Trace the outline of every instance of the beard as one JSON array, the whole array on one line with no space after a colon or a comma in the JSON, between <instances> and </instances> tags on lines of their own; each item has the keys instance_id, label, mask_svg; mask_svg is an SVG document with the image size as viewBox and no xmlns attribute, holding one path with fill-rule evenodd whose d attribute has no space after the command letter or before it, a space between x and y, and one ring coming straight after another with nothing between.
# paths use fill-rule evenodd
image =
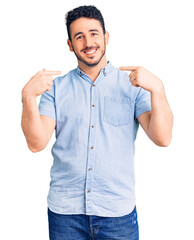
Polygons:
<instances>
[{"instance_id":1,"label":"beard","mask_svg":"<svg viewBox=\"0 0 194 240\"><path fill-rule=\"evenodd\" d=\"M76 53L76 51L74 49L73 44L72 46L74 53L79 61L80 61L89 67L93 67L99 64L99 63L105 54L106 50L106 45L104 41L104 47L101 51L101 55L100 55L99 59L92 63L89 62L85 60L84 59L80 54ZM93 58L95 57L91 57L91 59Z\"/></svg>"}]
</instances>

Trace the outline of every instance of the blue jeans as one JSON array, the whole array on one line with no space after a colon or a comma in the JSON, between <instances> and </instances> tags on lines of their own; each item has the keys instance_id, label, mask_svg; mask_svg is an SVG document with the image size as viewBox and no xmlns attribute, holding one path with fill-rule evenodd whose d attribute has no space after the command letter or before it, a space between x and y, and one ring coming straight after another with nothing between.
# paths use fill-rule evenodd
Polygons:
<instances>
[{"instance_id":1,"label":"blue jeans","mask_svg":"<svg viewBox=\"0 0 194 240\"><path fill-rule=\"evenodd\" d=\"M112 240L139 240L139 229L138 225L136 207L131 213L121 217L104 217L92 215L78 214L73 214L67 215L59 214L52 212L48 207L49 234L50 240L103 240L107 239Z\"/></svg>"}]
</instances>

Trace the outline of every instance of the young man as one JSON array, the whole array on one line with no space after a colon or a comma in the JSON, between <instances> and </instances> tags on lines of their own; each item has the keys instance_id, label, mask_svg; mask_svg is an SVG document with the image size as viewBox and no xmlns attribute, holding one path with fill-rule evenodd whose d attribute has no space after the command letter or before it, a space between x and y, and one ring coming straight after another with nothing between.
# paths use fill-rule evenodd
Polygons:
<instances>
[{"instance_id":1,"label":"young man","mask_svg":"<svg viewBox=\"0 0 194 240\"><path fill-rule=\"evenodd\" d=\"M143 67L132 67L132 66L116 68L106 59L106 46L109 40L109 35L106 31L103 18L99 10L93 6L82 6L69 12L66 16L69 49L77 56L78 67L64 75L53 79L53 75L60 74L60 71L48 71L44 69L31 78L22 91L23 103L22 126L29 147L32 152L38 152L45 148L55 129L56 133L56 141L52 148L53 164L51 171L51 180L48 201L49 234L51 239L115 239L122 240L139 239L139 232L135 200L134 177L134 144L139 124L141 125L150 139L159 146L168 146L171 140L173 120L173 116L166 98L163 84L161 80ZM36 97L42 94L38 108L36 102ZM130 76L122 70L132 71Z\"/></svg>"}]
</instances>

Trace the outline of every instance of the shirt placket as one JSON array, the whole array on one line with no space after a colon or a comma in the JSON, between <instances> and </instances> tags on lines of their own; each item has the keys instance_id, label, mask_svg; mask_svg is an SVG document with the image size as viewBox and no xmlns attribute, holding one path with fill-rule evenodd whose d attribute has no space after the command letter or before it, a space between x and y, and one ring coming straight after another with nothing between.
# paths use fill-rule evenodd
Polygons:
<instances>
[{"instance_id":1,"label":"shirt placket","mask_svg":"<svg viewBox=\"0 0 194 240\"><path fill-rule=\"evenodd\" d=\"M96 143L97 120L99 115L98 111L98 92L96 86L101 79L106 76L106 71L104 67L95 81L94 83L87 75L80 71L80 76L91 84L90 93L90 123L89 127L90 127L89 131L88 142L87 165L86 179L85 190L85 204L86 214L93 214L93 174L95 170L95 158L96 146L95 141Z\"/></svg>"},{"instance_id":2,"label":"shirt placket","mask_svg":"<svg viewBox=\"0 0 194 240\"><path fill-rule=\"evenodd\" d=\"M88 153L87 166L86 185L85 191L86 197L86 213L92 213L92 206L93 202L92 200L93 178L93 172L95 168L94 163L95 165L95 155L96 147L95 143L96 137L96 123L98 112L97 114L98 109L97 107L98 101L96 88L96 84L94 83L92 83L91 90L91 98L90 105L91 103L90 110L91 108L90 115L90 127L88 145Z\"/></svg>"}]
</instances>

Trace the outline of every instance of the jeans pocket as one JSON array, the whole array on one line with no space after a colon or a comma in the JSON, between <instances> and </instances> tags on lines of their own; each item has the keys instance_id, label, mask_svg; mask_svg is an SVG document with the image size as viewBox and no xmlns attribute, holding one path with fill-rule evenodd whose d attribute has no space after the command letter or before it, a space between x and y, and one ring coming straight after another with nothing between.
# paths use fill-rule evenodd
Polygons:
<instances>
[{"instance_id":1,"label":"jeans pocket","mask_svg":"<svg viewBox=\"0 0 194 240\"><path fill-rule=\"evenodd\" d=\"M125 97L115 97L105 96L104 99L104 106L103 117L103 121L111 125L116 127L128 124L134 117L134 105L133 101L129 98Z\"/></svg>"}]
</instances>

